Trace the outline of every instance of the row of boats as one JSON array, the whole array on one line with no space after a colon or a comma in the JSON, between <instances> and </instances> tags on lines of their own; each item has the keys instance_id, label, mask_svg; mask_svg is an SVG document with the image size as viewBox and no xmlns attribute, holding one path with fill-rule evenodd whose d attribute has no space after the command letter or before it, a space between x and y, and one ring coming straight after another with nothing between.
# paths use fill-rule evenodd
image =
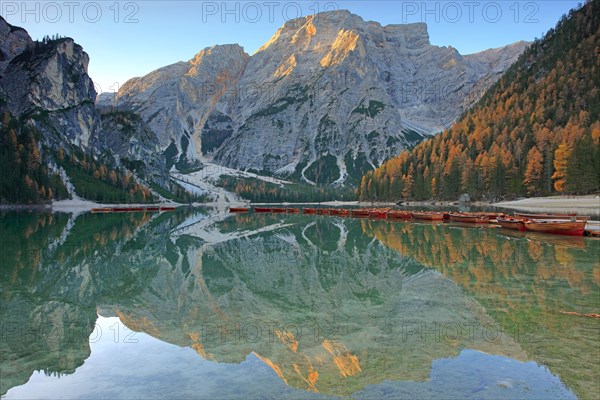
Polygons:
<instances>
[{"instance_id":1,"label":"row of boats","mask_svg":"<svg viewBox=\"0 0 600 400\"><path fill-rule=\"evenodd\" d=\"M584 236L586 225L590 217L586 216L577 216L573 214L534 214L516 213L512 216L503 213L487 212L467 212L420 211L396 210L389 208L356 208L352 209L334 208L321 208L261 207L254 207L253 212L258 213L295 214L301 213L308 215L324 215L345 217L398 220L444 221L471 224L496 224L507 229L522 231L527 231L576 236ZM232 207L228 210L232 213L242 213L251 211L249 207Z\"/></svg>"}]
</instances>

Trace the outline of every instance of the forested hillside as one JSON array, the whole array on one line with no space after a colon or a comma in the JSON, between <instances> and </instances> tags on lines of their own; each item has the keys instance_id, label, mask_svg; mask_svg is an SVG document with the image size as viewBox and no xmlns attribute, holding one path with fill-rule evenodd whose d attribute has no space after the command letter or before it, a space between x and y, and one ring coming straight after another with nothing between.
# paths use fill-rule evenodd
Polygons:
<instances>
[{"instance_id":1,"label":"forested hillside","mask_svg":"<svg viewBox=\"0 0 600 400\"><path fill-rule=\"evenodd\" d=\"M359 190L360 199L366 200L426 199L430 198L453 199L465 192L478 199L570 193L588 193L600 190L600 1L593 0L565 16L541 39L537 40L520 56L518 60L472 109L465 113L452 127L441 134L390 160L379 168L363 177Z\"/></svg>"}]
</instances>

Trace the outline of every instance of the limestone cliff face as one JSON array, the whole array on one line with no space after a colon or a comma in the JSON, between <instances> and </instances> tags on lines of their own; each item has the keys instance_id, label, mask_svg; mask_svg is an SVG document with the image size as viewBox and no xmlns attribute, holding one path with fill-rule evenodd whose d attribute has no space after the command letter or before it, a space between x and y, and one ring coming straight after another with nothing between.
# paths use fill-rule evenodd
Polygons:
<instances>
[{"instance_id":1,"label":"limestone cliff face","mask_svg":"<svg viewBox=\"0 0 600 400\"><path fill-rule=\"evenodd\" d=\"M13 51L2 53L13 57L4 61L5 65L0 78L0 85L4 92L3 108L15 116L30 120L42 133L46 143L62 144L67 143L87 149L93 136L97 136L100 128L99 119L94 107L96 93L93 87L93 83L87 72L89 58L82 48L69 38L40 42L33 42L24 31L9 26L3 19L0 23L3 27L2 46Z\"/></svg>"},{"instance_id":2,"label":"limestone cliff face","mask_svg":"<svg viewBox=\"0 0 600 400\"><path fill-rule=\"evenodd\" d=\"M226 166L323 184L348 182L356 183L362 174L403 149L442 129L478 98L518 56L526 46L524 42L464 57L454 49L430 45L426 24L383 25L363 19L346 11L333 11L288 21L250 58L238 45L219 46L201 51L194 59L164 67L146 76L128 81L117 95L118 106L139 112L158 135L163 149L174 144L179 154L189 160L211 159ZM329 170L324 179L322 170Z\"/></svg>"},{"instance_id":3,"label":"limestone cliff face","mask_svg":"<svg viewBox=\"0 0 600 400\"><path fill-rule=\"evenodd\" d=\"M129 80L118 93L117 105L122 108L133 110L141 116L153 131L159 133L160 144L164 150L173 142L180 151L182 158L191 161L198 160L201 152L201 132L205 126L210 113L214 110L223 93L238 81L245 68L248 56L239 45L225 45L204 49L188 62L180 62L157 70L144 77Z\"/></svg>"},{"instance_id":4,"label":"limestone cliff face","mask_svg":"<svg viewBox=\"0 0 600 400\"><path fill-rule=\"evenodd\" d=\"M55 158L59 148L67 154L78 152L89 154L114 168L126 167L130 169L135 166L135 174L168 188L168 172L160 157L160 147L156 135L135 115L131 121L122 115L109 113L102 118L95 105L97 95L88 72L89 55L71 37L33 42L25 30L12 26L0 17L0 113L7 112L21 121L22 127L27 126L34 128L38 135L41 162L55 168Z\"/></svg>"}]
</instances>

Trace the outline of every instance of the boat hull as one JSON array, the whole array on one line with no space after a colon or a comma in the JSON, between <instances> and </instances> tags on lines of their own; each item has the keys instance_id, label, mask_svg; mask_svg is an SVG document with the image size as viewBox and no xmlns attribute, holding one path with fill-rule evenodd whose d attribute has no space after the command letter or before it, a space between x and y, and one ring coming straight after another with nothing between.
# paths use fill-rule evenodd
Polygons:
<instances>
[{"instance_id":1,"label":"boat hull","mask_svg":"<svg viewBox=\"0 0 600 400\"><path fill-rule=\"evenodd\" d=\"M443 221L444 217L444 214L440 212L413 212L412 214L413 218L418 220L437 221Z\"/></svg>"},{"instance_id":2,"label":"boat hull","mask_svg":"<svg viewBox=\"0 0 600 400\"><path fill-rule=\"evenodd\" d=\"M484 224L489 223L489 218L486 216L472 215L460 214L450 213L449 217L451 222L470 223L480 224Z\"/></svg>"},{"instance_id":3,"label":"boat hull","mask_svg":"<svg viewBox=\"0 0 600 400\"><path fill-rule=\"evenodd\" d=\"M526 231L525 223L523 221L514 219L507 219L497 218L496 221L502 228L521 231Z\"/></svg>"},{"instance_id":4,"label":"boat hull","mask_svg":"<svg viewBox=\"0 0 600 400\"><path fill-rule=\"evenodd\" d=\"M585 231L586 221L550 221L538 220L536 221L527 221L525 224L526 229L530 231L551 234L574 236L583 236Z\"/></svg>"}]
</instances>

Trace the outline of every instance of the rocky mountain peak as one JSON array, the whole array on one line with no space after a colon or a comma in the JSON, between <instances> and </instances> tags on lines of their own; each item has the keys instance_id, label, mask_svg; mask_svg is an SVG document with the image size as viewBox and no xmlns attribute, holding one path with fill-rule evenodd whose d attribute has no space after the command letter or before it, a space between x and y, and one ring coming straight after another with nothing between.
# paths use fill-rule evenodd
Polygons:
<instances>
[{"instance_id":1,"label":"rocky mountain peak","mask_svg":"<svg viewBox=\"0 0 600 400\"><path fill-rule=\"evenodd\" d=\"M245 52L242 46L235 44L227 44L223 45L217 45L210 47L205 48L198 52L193 58L189 60L189 63L193 65L197 65L203 62L206 57L214 57L214 58L235 56L234 57L240 56L243 58L249 57Z\"/></svg>"},{"instance_id":2,"label":"rocky mountain peak","mask_svg":"<svg viewBox=\"0 0 600 400\"><path fill-rule=\"evenodd\" d=\"M387 40L398 44L403 47L409 48L415 48L429 46L431 45L429 38L427 23L412 23L410 24L401 24L387 25L383 28Z\"/></svg>"},{"instance_id":3,"label":"rocky mountain peak","mask_svg":"<svg viewBox=\"0 0 600 400\"><path fill-rule=\"evenodd\" d=\"M477 99L469 90L488 88L525 48L520 46L464 57L454 48L431 45L426 23L381 26L378 22L367 21L345 10L325 12L288 21L260 48L250 57L237 45L216 46L202 50L188 62L180 62L127 82L119 93L120 105L139 113L159 137L161 147L170 155L176 168L198 161L212 161L232 168L282 176L315 184L357 184L363 173L451 123L465 108L465 98Z\"/></svg>"}]
</instances>

